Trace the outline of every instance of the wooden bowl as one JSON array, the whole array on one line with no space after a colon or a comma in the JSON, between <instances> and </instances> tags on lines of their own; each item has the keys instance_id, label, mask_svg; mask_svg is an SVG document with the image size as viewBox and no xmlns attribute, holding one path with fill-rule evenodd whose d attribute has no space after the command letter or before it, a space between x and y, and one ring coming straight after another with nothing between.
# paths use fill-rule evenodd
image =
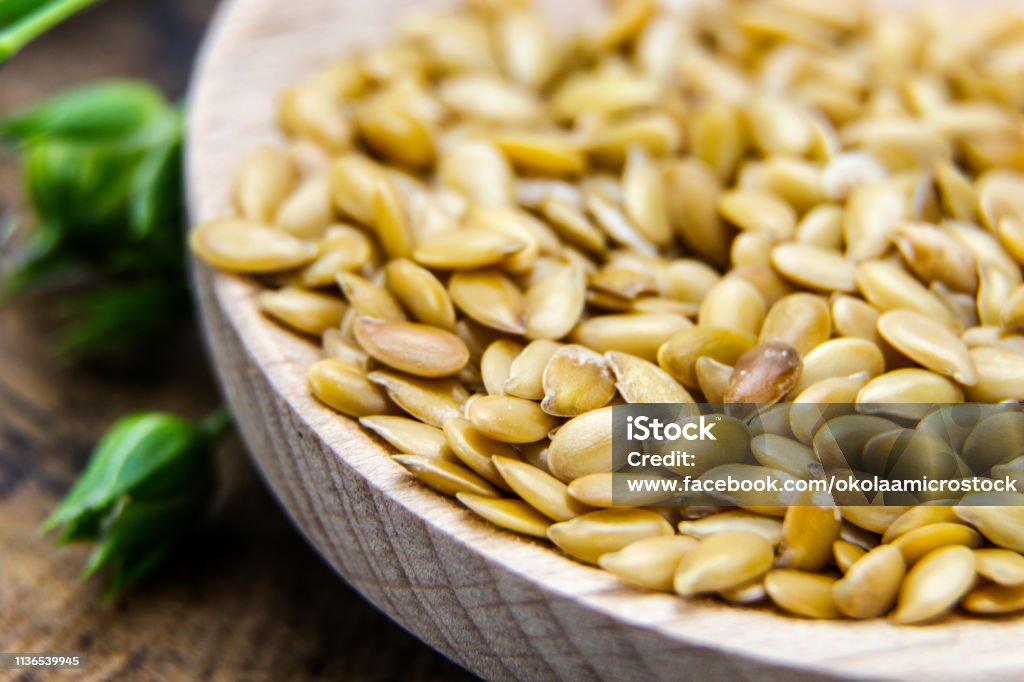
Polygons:
<instances>
[{"instance_id":1,"label":"wooden bowl","mask_svg":"<svg viewBox=\"0 0 1024 682\"><path fill-rule=\"evenodd\" d=\"M953 618L931 627L899 627L882 620L863 622L824 622L785 617L771 611L735 608L711 601L687 600L630 588L608 574L574 562L547 547L495 529L451 501L416 483L359 424L322 406L307 392L306 371L318 349L261 317L254 300L259 288L248 279L217 273L194 262L194 279L208 345L225 395L252 456L274 494L309 541L347 582L414 635L486 679L659 680L965 679L1024 679L1024 622ZM394 0L233 0L222 6L198 62L192 93L187 166L192 223L229 213L229 186L236 165L246 150L281 139L275 125L276 102L283 88L356 47L385 37L402 11L429 3ZM544 3L563 24L594 3L584 0L557 0Z\"/></svg>"}]
</instances>

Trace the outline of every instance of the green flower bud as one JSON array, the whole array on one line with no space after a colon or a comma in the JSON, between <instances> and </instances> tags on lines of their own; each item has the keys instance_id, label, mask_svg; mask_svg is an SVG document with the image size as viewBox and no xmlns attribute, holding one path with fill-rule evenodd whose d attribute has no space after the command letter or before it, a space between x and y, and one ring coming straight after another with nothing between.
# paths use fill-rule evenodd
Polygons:
<instances>
[{"instance_id":1,"label":"green flower bud","mask_svg":"<svg viewBox=\"0 0 1024 682\"><path fill-rule=\"evenodd\" d=\"M97 545L83 572L83 577L88 577L108 567L112 575L107 594L114 596L157 566L203 515L212 491L214 480L213 445L229 424L227 413L219 413L199 424L172 415L161 413L138 413L123 418L110 429L97 446L83 475L42 527L44 532L63 527L58 543L92 541Z\"/></svg>"}]
</instances>

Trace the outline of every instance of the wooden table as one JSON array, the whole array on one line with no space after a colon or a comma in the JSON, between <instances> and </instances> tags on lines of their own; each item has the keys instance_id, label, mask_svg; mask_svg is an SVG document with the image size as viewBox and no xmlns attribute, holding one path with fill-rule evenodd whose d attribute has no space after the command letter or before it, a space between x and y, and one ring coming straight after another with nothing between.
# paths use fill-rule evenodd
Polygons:
<instances>
[{"instance_id":1,"label":"wooden table","mask_svg":"<svg viewBox=\"0 0 1024 682\"><path fill-rule=\"evenodd\" d=\"M100 584L76 580L88 548L57 549L36 534L39 524L78 475L98 435L123 412L139 409L167 409L198 417L219 403L195 331L188 328L144 362L126 367L73 368L63 367L52 345L52 330L43 313L53 301L27 300L0 310L0 652L80 652L90 656L84 675L60 675L58 679L319 680L463 680L471 677L400 629L342 583L299 538L263 487L235 442L219 453L223 487L208 523L168 565L116 607L100 604ZM183 94L196 44L215 3L211 0L114 0L82 15L29 48L0 71L0 115L66 86L102 77L129 76L151 79L175 97ZM9 158L0 163L0 210L17 210L19 181ZM24 673L13 679L34 681L43 675Z\"/></svg>"}]
</instances>

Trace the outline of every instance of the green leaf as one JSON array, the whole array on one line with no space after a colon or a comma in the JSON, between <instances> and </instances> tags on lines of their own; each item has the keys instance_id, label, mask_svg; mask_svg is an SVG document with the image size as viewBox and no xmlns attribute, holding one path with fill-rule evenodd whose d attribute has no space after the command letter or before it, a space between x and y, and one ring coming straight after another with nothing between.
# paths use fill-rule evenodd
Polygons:
<instances>
[{"instance_id":1,"label":"green leaf","mask_svg":"<svg viewBox=\"0 0 1024 682\"><path fill-rule=\"evenodd\" d=\"M39 137L59 138L71 141L92 141L112 137L119 137L143 127L164 113L168 105L161 93L150 85L136 81L111 81L82 87L62 93L38 105L0 121L0 136L24 141Z\"/></svg>"},{"instance_id":2,"label":"green leaf","mask_svg":"<svg viewBox=\"0 0 1024 682\"><path fill-rule=\"evenodd\" d=\"M73 523L75 519L103 513L111 508L122 496L130 493L137 497L156 497L173 489L192 475L207 455L208 443L201 430L189 421L173 415L158 413L139 413L123 418L106 435L97 446L85 472L64 500L44 523L42 531L47 532L59 526Z\"/></svg>"},{"instance_id":3,"label":"green leaf","mask_svg":"<svg viewBox=\"0 0 1024 682\"><path fill-rule=\"evenodd\" d=\"M180 496L150 501L139 501L125 496L103 523L101 538L82 572L84 578L90 577L115 560L129 563L146 554L154 546L164 546L178 539L193 526L205 509L205 504L212 481L208 479L204 481L196 481L194 489Z\"/></svg>"},{"instance_id":4,"label":"green leaf","mask_svg":"<svg viewBox=\"0 0 1024 682\"><path fill-rule=\"evenodd\" d=\"M161 229L179 231L183 222L182 128L183 120L180 111L174 109L167 118L169 129L165 138L154 143L140 163L134 178L131 202L131 226L135 237L144 238Z\"/></svg>"},{"instance_id":5,"label":"green leaf","mask_svg":"<svg viewBox=\"0 0 1024 682\"><path fill-rule=\"evenodd\" d=\"M185 279L183 189L181 173L183 122L181 110L158 100L156 113L146 116L141 126L120 131L115 135L89 139L47 134L33 137L22 148L22 163L28 195L38 217L40 232L30 242L7 277L6 289L19 292L69 270L91 270L106 276L139 275ZM167 318L171 324L183 318ZM42 119L50 108L43 106Z\"/></svg>"},{"instance_id":6,"label":"green leaf","mask_svg":"<svg viewBox=\"0 0 1024 682\"><path fill-rule=\"evenodd\" d=\"M0 65L41 35L78 12L94 4L100 0L38 0L31 6L24 0L3 0L4 4L0 8L0 14L5 19L0 25Z\"/></svg>"},{"instance_id":7,"label":"green leaf","mask_svg":"<svg viewBox=\"0 0 1024 682\"><path fill-rule=\"evenodd\" d=\"M171 278L110 286L64 299L60 307L65 316L66 324L61 336L61 351L68 360L79 361L131 350L147 340L158 339L169 322L186 318L191 312L191 299L186 283L180 278Z\"/></svg>"},{"instance_id":8,"label":"green leaf","mask_svg":"<svg viewBox=\"0 0 1024 682\"><path fill-rule=\"evenodd\" d=\"M63 524L64 529L58 543L88 540L97 543L82 571L83 580L105 570L110 576L106 596L111 599L156 568L201 519L208 505L214 486L213 444L231 422L227 413L222 410L197 423L164 413L140 413L126 417L115 424L97 446L83 475L43 526L44 532Z\"/></svg>"},{"instance_id":9,"label":"green leaf","mask_svg":"<svg viewBox=\"0 0 1024 682\"><path fill-rule=\"evenodd\" d=\"M40 5L40 0L0 0L0 27L5 26L20 18L32 10L36 9Z\"/></svg>"}]
</instances>

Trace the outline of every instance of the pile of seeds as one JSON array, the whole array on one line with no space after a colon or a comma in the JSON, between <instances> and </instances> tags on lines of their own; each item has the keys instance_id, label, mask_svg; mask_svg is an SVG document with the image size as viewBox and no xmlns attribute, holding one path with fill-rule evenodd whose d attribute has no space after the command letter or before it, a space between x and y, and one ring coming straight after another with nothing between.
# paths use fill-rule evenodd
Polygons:
<instances>
[{"instance_id":1,"label":"pile of seeds","mask_svg":"<svg viewBox=\"0 0 1024 682\"><path fill-rule=\"evenodd\" d=\"M611 406L625 402L894 403L1022 400L1024 390L1024 18L999 11L952 12L929 6L917 15L879 15L857 3L808 0L707 1L674 8L648 0L620 0L604 18L566 39L519 0L473 0L465 11L409 18L394 41L347 58L285 93L279 113L289 146L255 151L242 162L235 185L236 216L203 224L192 233L192 249L208 263L231 272L263 275L262 310L296 332L321 337L325 357L308 370L311 390L321 402L359 421L398 451L393 458L422 482L504 529L550 541L567 554L646 588L755 604L769 601L786 612L813 618L890 616L901 624L931 620L959 605L970 613L999 614L1024 608L1024 507L615 508L611 494ZM991 464L1020 470L1024 450L1004 450ZM813 431L793 423L793 445L813 443Z\"/></svg>"}]
</instances>

